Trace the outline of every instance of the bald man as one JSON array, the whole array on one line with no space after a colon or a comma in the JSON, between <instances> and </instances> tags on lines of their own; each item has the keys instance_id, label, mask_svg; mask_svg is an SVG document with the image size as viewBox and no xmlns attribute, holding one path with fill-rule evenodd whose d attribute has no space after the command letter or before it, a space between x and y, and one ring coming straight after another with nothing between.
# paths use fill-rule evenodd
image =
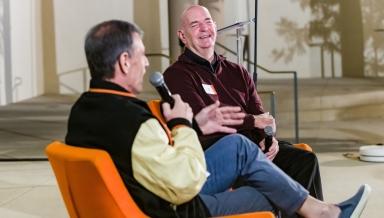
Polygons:
<instances>
[{"instance_id":1,"label":"bald man","mask_svg":"<svg viewBox=\"0 0 384 218\"><path fill-rule=\"evenodd\" d=\"M198 5L194 5L185 10L181 16L180 25L178 36L185 46L184 52L179 56L178 60L174 63L165 71L164 76L165 81L171 92L175 94L179 94L192 108L194 113L197 113L205 107L217 101L223 106L239 106L246 115L243 124L234 126L240 134L244 135L260 146L268 158L287 174L308 190L312 196L320 200L324 199L323 198L319 166L317 158L314 153L295 148L290 142L279 141L273 136L272 144L269 149L265 149L265 135L263 129L267 126L273 126L275 129L275 119L270 115L264 111L261 100L248 71L242 66L227 60L222 56L215 53L214 47L216 42L217 28L208 10L204 7ZM204 135L200 134L199 138L205 150L207 149L215 142L226 135L225 133L216 133L214 134Z\"/></svg>"}]
</instances>

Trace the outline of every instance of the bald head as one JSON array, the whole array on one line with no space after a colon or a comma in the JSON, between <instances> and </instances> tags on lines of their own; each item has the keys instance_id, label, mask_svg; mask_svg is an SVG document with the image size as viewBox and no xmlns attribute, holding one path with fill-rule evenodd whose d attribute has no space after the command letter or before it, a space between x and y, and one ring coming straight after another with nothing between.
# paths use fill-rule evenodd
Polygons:
<instances>
[{"instance_id":1,"label":"bald head","mask_svg":"<svg viewBox=\"0 0 384 218\"><path fill-rule=\"evenodd\" d=\"M188 18L190 18L191 14L193 14L199 11L206 13L209 17L210 18L212 19L210 13L206 7L199 5L192 5L188 7L182 12L182 13L180 17L180 22L179 27L180 29L184 27L186 25L188 25Z\"/></svg>"},{"instance_id":2,"label":"bald head","mask_svg":"<svg viewBox=\"0 0 384 218\"><path fill-rule=\"evenodd\" d=\"M214 50L214 46L216 41L216 25L212 19L211 15L207 8L199 5L193 5L184 10L180 18L180 27L178 33L179 38L185 45L185 46L196 54L208 60L209 61L213 59Z\"/></svg>"}]
</instances>

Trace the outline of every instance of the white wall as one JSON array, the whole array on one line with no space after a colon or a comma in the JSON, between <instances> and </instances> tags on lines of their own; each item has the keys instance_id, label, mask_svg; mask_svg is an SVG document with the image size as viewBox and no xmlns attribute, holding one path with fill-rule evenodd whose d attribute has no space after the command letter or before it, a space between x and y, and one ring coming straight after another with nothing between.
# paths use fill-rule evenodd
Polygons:
<instances>
[{"instance_id":1,"label":"white wall","mask_svg":"<svg viewBox=\"0 0 384 218\"><path fill-rule=\"evenodd\" d=\"M140 0L52 0L54 4L54 15L57 71L59 75L61 93L80 93L88 88L89 73L85 70L87 66L83 49L84 36L90 27L102 21L112 19L121 19L130 21L134 19L133 4ZM0 105L5 103L6 97L12 97L12 102L30 98L42 94L43 90L42 50L41 35L41 12L40 8L42 0L0 0L2 8L5 1L9 2L10 28L3 30L10 34L10 46L11 72L5 72L4 65L4 51L0 52ZM305 46L305 52L301 55L295 55L291 61L286 63L282 60L275 61L272 54L273 49L285 48L288 44L276 30L276 24L284 17L293 21L299 26L307 25L311 16L309 10L303 11L297 1L265 0L267 1L258 1L258 45L257 52L258 64L273 70L297 70L300 78L321 77L320 48ZM240 21L244 21L254 17L255 0L240 0L234 1L224 0L224 25L218 28ZM168 50L167 0L161 0L159 4L161 29L159 33L161 47L153 51L167 54ZM326 77L330 77L332 72L331 59L331 54L324 52L324 73ZM341 76L340 55L334 54L334 72L336 77ZM227 36L226 43L232 50L236 50L236 42L234 36ZM251 48L253 53L253 25L248 25L243 33L250 32ZM271 75L258 70L259 78L272 78ZM12 90L6 94L5 87L12 86ZM147 43L147 50L152 51L151 43ZM228 54L232 61L236 61L236 57ZM5 82L6 75L10 78L11 82ZM167 60L163 60L162 66L167 64ZM226 33L234 35L235 31ZM146 13L140 10L135 13ZM151 32L152 36L156 37L155 33ZM4 12L0 7L0 13ZM0 39L3 43L5 39Z\"/></svg>"},{"instance_id":2,"label":"white wall","mask_svg":"<svg viewBox=\"0 0 384 218\"><path fill-rule=\"evenodd\" d=\"M271 70L279 71L282 70L292 70L297 71L300 78L321 77L320 50L318 47L309 47L305 41L304 52L302 55L295 54L292 60L286 63L283 58L276 61L272 52L275 49L287 48L288 45L283 36L277 32L277 24L283 17L296 23L297 27L303 27L309 23L311 17L311 13L308 9L304 11L300 7L299 2L274 0L258 1L258 27L257 36L258 40L257 45L257 63ZM237 1L224 1L225 5L225 26L241 21L245 21L254 17L255 0L239 0ZM331 54L324 52L324 73L326 77L330 77L332 72L331 63ZM225 42L228 47L235 51L236 49L235 32L234 30L227 33ZM244 34L250 33L251 58L253 62L254 33L253 24L246 27L243 31ZM341 76L340 55L334 54L334 72L336 76ZM274 75L268 74L258 69L258 78L284 78L284 75ZM236 61L236 57L230 54L226 54L232 61ZM289 74L285 77L291 77ZM307 32L306 37L309 37ZM252 67L250 70L253 71Z\"/></svg>"},{"instance_id":3,"label":"white wall","mask_svg":"<svg viewBox=\"0 0 384 218\"><path fill-rule=\"evenodd\" d=\"M309 47L305 41L304 52L301 54L295 54L292 60L288 62L286 62L282 59L275 61L271 51L275 49L287 48L288 44L281 34L276 31L277 25L281 18L286 18L295 23L296 26L301 28L310 24L311 12L309 9L303 10L297 1L288 1L271 0L267 1L259 1L258 44L258 63L273 70L293 70L297 71L300 78L317 78L321 77L320 51L320 47ZM324 52L324 73L325 77L331 77L333 72L336 77L341 75L341 68L340 55L335 53L333 58L334 64L333 71L331 64L331 54L328 52ZM309 32L305 32L306 37L309 37Z\"/></svg>"},{"instance_id":4,"label":"white wall","mask_svg":"<svg viewBox=\"0 0 384 218\"><path fill-rule=\"evenodd\" d=\"M297 22L301 25L309 21L310 16L309 12L302 12L298 5L294 4L290 1L269 0L267 1L258 1L258 19L257 23L258 27L257 36L258 41L257 44L257 63L271 70L295 70L300 72L300 77L310 77L311 68L309 50L307 54L302 56L295 56L293 60L289 63L285 63L284 61L275 61L272 55L272 50L284 47L286 46L284 40L276 31L276 24L282 17L286 17ZM255 0L239 0L237 1L224 1L225 25L217 28L221 28L241 21L246 21L254 17L255 17ZM250 38L250 43L249 43L251 55L250 56L253 63L254 57L254 24L246 25L242 32L244 34L248 34ZM224 33L226 36L225 42L227 47L236 52L236 46L235 29ZM273 78L273 76L258 69L258 78ZM236 62L236 56L226 53L225 56L229 57L230 60ZM253 66L251 66L250 71L253 72ZM278 75L279 79L285 75Z\"/></svg>"},{"instance_id":5,"label":"white wall","mask_svg":"<svg viewBox=\"0 0 384 218\"><path fill-rule=\"evenodd\" d=\"M6 103L6 97L4 79L5 79L4 76L4 66L4 53L0 53L0 105L5 105Z\"/></svg>"},{"instance_id":6,"label":"white wall","mask_svg":"<svg viewBox=\"0 0 384 218\"><path fill-rule=\"evenodd\" d=\"M0 105L4 105L6 103L5 83L5 47L4 49L5 43L5 35L4 30L5 26L4 22L6 22L4 16L4 0L0 0L0 15L2 23L1 21L0 25L1 27L0 42L0 87Z\"/></svg>"},{"instance_id":7,"label":"white wall","mask_svg":"<svg viewBox=\"0 0 384 218\"><path fill-rule=\"evenodd\" d=\"M37 87L38 85L38 79L41 73L39 70L40 66L38 62L40 60L39 55L41 55L38 40L38 26L40 23L39 17L37 14L37 7L40 1L30 0L19 0L15 1L10 1L10 19L11 51L11 60L12 70L11 74L12 82L12 102L15 102L33 97L41 93Z\"/></svg>"},{"instance_id":8,"label":"white wall","mask_svg":"<svg viewBox=\"0 0 384 218\"><path fill-rule=\"evenodd\" d=\"M87 66L83 48L86 32L93 26L98 23L106 20L115 19L119 19L133 22L133 0L80 0L54 0L55 28L56 42L57 71L59 75L61 93L79 93L87 89L89 76L88 73L83 71Z\"/></svg>"},{"instance_id":9,"label":"white wall","mask_svg":"<svg viewBox=\"0 0 384 218\"><path fill-rule=\"evenodd\" d=\"M168 13L169 15L168 8L168 0L160 0L159 7L160 5L160 20L159 22L161 26L160 38L161 42L160 41L161 51L159 51L163 54L169 55L169 48L170 50L169 41L169 26ZM170 60L165 58L161 58L162 63L161 64L163 68L161 70L163 73L168 66L169 66Z\"/></svg>"},{"instance_id":10,"label":"white wall","mask_svg":"<svg viewBox=\"0 0 384 218\"><path fill-rule=\"evenodd\" d=\"M301 77L308 77L310 72L310 56L306 55L300 56L295 56L291 62L287 63L281 60L276 62L275 61L272 55L272 50L275 49L285 48L287 46L284 40L276 31L276 25L280 20L283 17L287 18L296 22L301 26L309 21L310 16L309 12L303 12L300 8L298 4L294 4L290 1L268 0L270 1L259 1L258 8L259 17L258 24L258 64L266 67L272 70L294 70L298 71ZM261 74L260 77L269 76L265 74Z\"/></svg>"}]
</instances>

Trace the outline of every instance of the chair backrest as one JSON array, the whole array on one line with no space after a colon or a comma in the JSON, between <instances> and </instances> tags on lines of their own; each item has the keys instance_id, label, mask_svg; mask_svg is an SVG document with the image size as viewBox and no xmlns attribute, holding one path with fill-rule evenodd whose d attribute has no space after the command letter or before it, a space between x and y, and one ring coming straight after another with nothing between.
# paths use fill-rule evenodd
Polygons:
<instances>
[{"instance_id":1,"label":"chair backrest","mask_svg":"<svg viewBox=\"0 0 384 218\"><path fill-rule=\"evenodd\" d=\"M60 142L56 141L47 146L45 150L56 177L64 201L69 214L71 218L78 218L111 217L115 218L120 217L136 217L134 218L148 217L137 206L127 190L115 166L108 153L100 149L83 148L66 145Z\"/></svg>"}]
</instances>

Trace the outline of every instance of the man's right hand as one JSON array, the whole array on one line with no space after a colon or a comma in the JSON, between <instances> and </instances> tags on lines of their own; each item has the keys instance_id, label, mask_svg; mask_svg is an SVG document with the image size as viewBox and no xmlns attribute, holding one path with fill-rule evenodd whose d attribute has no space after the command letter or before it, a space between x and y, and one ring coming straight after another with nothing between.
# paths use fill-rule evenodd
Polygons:
<instances>
[{"instance_id":1,"label":"man's right hand","mask_svg":"<svg viewBox=\"0 0 384 218\"><path fill-rule=\"evenodd\" d=\"M176 94L172 96L175 101L174 106L171 110L169 103L166 102L162 104L163 114L164 117L167 122L173 119L178 118L182 118L186 119L192 123L193 113L191 108L188 103L183 102L180 96L181 95Z\"/></svg>"},{"instance_id":2,"label":"man's right hand","mask_svg":"<svg viewBox=\"0 0 384 218\"><path fill-rule=\"evenodd\" d=\"M267 126L271 126L272 127L274 132L276 131L276 126L274 117L267 112L267 113L260 114L258 115L254 115L254 125L256 128L263 129Z\"/></svg>"},{"instance_id":3,"label":"man's right hand","mask_svg":"<svg viewBox=\"0 0 384 218\"><path fill-rule=\"evenodd\" d=\"M206 135L219 132L224 133L234 133L238 131L234 128L228 127L230 126L243 124L245 113L242 112L240 107L230 106L226 106L220 107L220 104L217 100L215 103L203 108L200 112L196 114L195 119L200 129L204 135Z\"/></svg>"}]
</instances>

